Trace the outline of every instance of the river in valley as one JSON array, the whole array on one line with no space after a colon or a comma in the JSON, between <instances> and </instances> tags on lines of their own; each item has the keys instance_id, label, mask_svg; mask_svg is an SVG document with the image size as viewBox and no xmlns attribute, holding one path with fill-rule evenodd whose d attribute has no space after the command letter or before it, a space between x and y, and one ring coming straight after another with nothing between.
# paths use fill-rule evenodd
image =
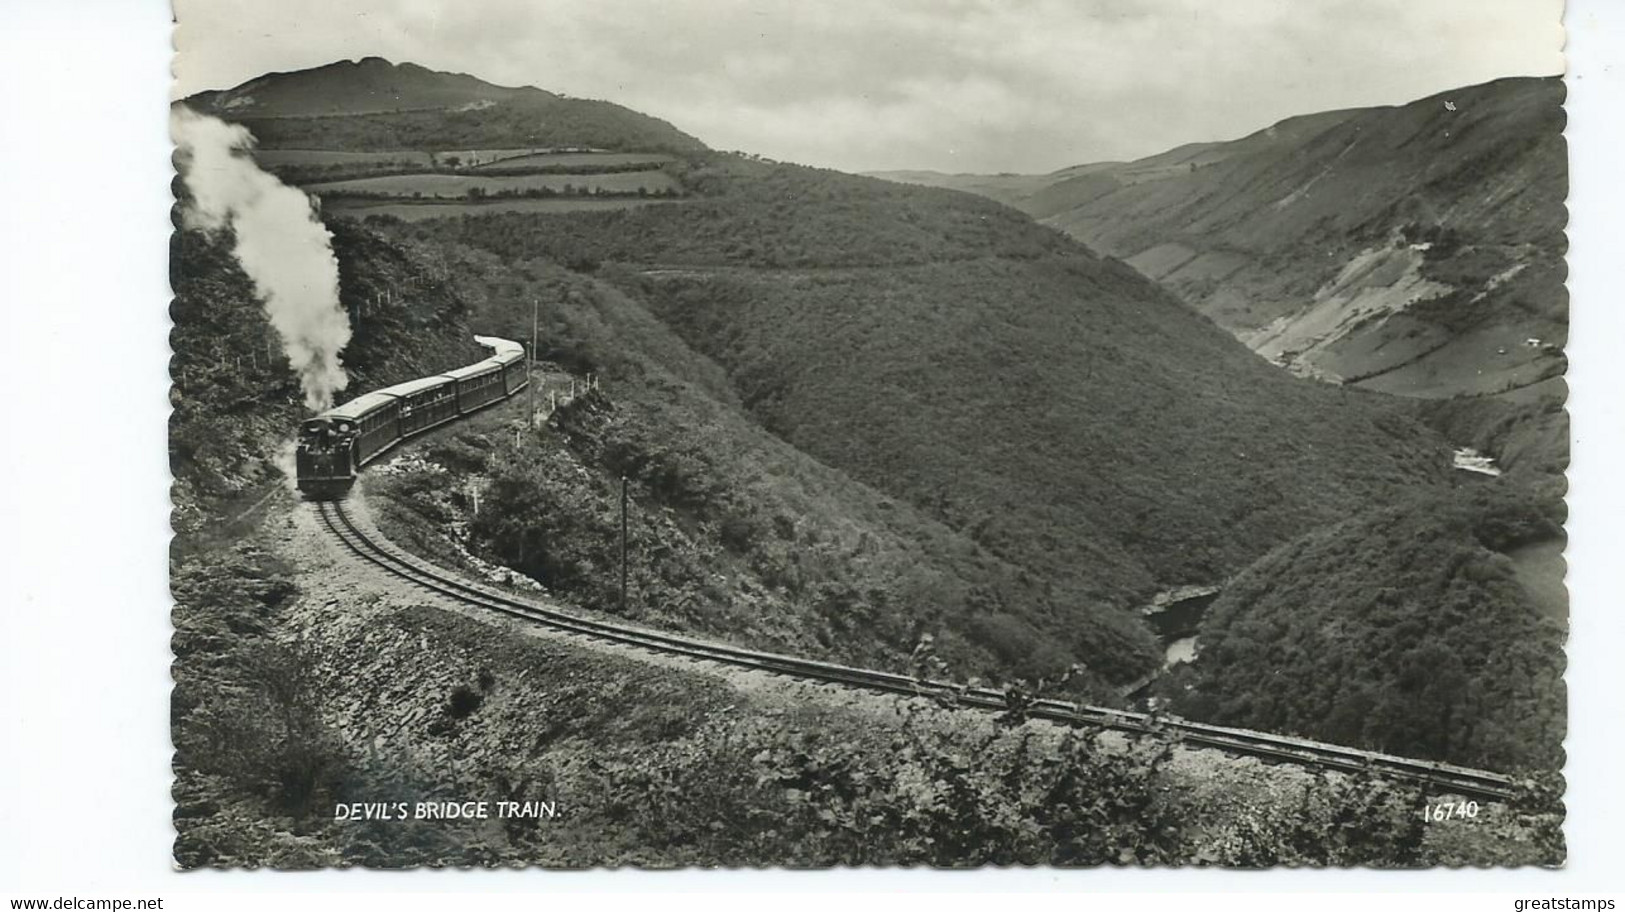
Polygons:
<instances>
[{"instance_id":1,"label":"river in valley","mask_svg":"<svg viewBox=\"0 0 1625 912\"><path fill-rule=\"evenodd\" d=\"M1197 631L1207 611L1220 592L1218 586L1185 586L1159 593L1141 612L1164 648L1164 669L1193 660L1199 649Z\"/></svg>"}]
</instances>

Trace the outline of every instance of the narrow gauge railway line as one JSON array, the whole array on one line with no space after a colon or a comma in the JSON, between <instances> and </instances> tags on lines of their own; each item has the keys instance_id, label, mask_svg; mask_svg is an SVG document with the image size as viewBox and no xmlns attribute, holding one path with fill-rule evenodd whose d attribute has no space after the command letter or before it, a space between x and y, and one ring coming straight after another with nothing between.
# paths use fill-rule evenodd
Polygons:
<instances>
[{"instance_id":1,"label":"narrow gauge railway line","mask_svg":"<svg viewBox=\"0 0 1625 912\"><path fill-rule=\"evenodd\" d=\"M397 577L454 600L563 631L647 650L804 679L904 695L951 699L964 706L993 711L1008 709L1004 693L987 688L968 687L715 643L577 615L467 581L359 528L338 500L316 503L324 525L356 556ZM1157 719L1142 713L1041 699L1027 707L1029 716L1068 725L1091 725L1136 734L1162 733L1190 746L1216 749L1232 754L1343 772L1370 772L1415 782L1449 794L1499 801L1516 796L1517 782L1499 773L1401 757L1297 738L1174 719Z\"/></svg>"}]
</instances>

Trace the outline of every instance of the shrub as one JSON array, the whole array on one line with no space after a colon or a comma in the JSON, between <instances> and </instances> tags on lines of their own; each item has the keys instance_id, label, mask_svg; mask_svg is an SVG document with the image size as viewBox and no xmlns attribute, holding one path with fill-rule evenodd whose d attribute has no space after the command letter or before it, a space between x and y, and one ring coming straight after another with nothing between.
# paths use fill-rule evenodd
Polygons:
<instances>
[{"instance_id":1,"label":"shrub","mask_svg":"<svg viewBox=\"0 0 1625 912\"><path fill-rule=\"evenodd\" d=\"M484 693L466 684L458 684L451 691L448 702L448 712L453 718L460 719L468 717L482 705L484 698Z\"/></svg>"}]
</instances>

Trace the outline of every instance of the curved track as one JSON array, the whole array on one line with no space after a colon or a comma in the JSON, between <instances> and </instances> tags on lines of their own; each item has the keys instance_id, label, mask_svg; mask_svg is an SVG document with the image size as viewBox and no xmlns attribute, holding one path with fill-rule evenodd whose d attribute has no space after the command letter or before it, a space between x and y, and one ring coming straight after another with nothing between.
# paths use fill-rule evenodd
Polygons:
<instances>
[{"instance_id":1,"label":"curved track","mask_svg":"<svg viewBox=\"0 0 1625 912\"><path fill-rule=\"evenodd\" d=\"M406 552L380 536L369 535L357 526L340 502L321 502L317 506L324 524L353 554L389 573L451 599L568 632L638 648L749 669L884 692L935 698L979 709L998 711L1009 708L1003 692L753 650L583 617L467 581ZM1400 757L1283 736L1045 699L1032 702L1026 714L1062 724L1095 726L1133 733L1159 733L1191 746L1219 749L1228 753L1345 772L1367 771L1416 782L1441 793L1500 801L1518 793L1514 779L1498 773Z\"/></svg>"}]
</instances>

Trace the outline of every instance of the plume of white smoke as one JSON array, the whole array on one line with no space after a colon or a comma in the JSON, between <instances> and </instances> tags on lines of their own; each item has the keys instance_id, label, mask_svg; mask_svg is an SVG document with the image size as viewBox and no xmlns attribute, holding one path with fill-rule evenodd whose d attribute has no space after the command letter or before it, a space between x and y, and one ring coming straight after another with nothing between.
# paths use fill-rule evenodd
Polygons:
<instances>
[{"instance_id":1,"label":"plume of white smoke","mask_svg":"<svg viewBox=\"0 0 1625 912\"><path fill-rule=\"evenodd\" d=\"M178 166L193 201L183 215L189 227L217 230L229 225L235 233L235 256L255 285L291 365L299 377L308 407L317 412L331 407L334 394L349 384L339 356L351 336L351 326L339 299L338 265L331 247L331 234L316 217L309 196L259 169L248 154L255 140L246 129L175 105L172 114L172 134L179 151Z\"/></svg>"}]
</instances>

